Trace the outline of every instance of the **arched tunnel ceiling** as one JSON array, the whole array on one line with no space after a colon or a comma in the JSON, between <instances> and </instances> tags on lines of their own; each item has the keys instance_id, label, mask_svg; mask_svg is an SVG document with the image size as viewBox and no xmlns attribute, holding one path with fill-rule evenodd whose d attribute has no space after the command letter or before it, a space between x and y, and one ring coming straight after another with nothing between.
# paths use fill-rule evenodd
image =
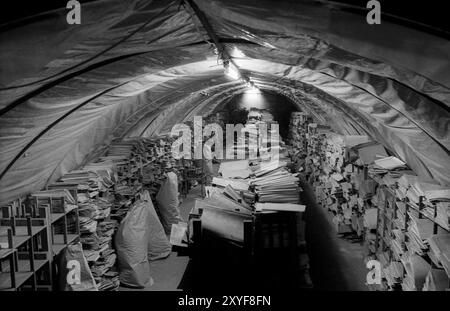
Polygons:
<instances>
[{"instance_id":1,"label":"arched tunnel ceiling","mask_svg":"<svg viewBox=\"0 0 450 311\"><path fill-rule=\"evenodd\" d=\"M205 32L191 9L175 1L109 1L108 9L101 11L96 2L83 7L83 24L72 28L54 20L45 20L0 34L0 58L9 65L1 71L0 106L0 204L5 203L23 194L43 187L47 182L80 165L95 150L115 138L150 135L167 132L173 124L192 119L194 115L207 115L231 97L247 90L243 84L226 78ZM387 23L377 28L366 26L351 27L361 17L304 2L276 5L269 1L246 1L244 6L237 1L211 1L195 0L211 22L215 30L228 47L237 46L247 57L234 59L238 65L261 89L279 92L313 115L319 123L331 125L337 132L344 134L368 134L394 152L424 178L433 178L443 184L450 184L449 151L449 41ZM21 53L22 49L35 45L37 52ZM39 38L51 38L47 43Z\"/></svg>"}]
</instances>

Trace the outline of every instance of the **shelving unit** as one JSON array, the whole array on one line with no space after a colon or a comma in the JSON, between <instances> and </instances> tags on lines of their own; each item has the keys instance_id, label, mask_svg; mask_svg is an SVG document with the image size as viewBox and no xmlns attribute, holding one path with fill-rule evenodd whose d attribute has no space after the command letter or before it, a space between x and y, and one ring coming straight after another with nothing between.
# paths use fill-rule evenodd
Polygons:
<instances>
[{"instance_id":1,"label":"shelving unit","mask_svg":"<svg viewBox=\"0 0 450 311\"><path fill-rule=\"evenodd\" d=\"M0 239L2 248L0 250L9 260L8 266L2 267L0 279L0 290L47 290L51 288L50 247L47 231L48 226L47 211L46 207L40 207L38 212L28 210L25 204L18 200L9 205L2 208L0 222ZM7 247L5 251L5 240L7 240Z\"/></svg>"},{"instance_id":2,"label":"shelving unit","mask_svg":"<svg viewBox=\"0 0 450 311\"><path fill-rule=\"evenodd\" d=\"M398 254L393 248L393 242L396 238L392 230L399 230L405 235L403 240L400 244L402 248L402 251L407 251L406 245L409 241L410 237L408 236L409 228L411 224L411 214L418 219L425 219L431 222L433 227L432 234L435 235L444 232L450 232L450 230L436 221L436 205L434 204L435 217L431 217L423 212L425 206L424 201L424 197L420 197L419 205L409 202L408 198L400 199L396 196L395 190L385 186L382 186L390 196L389 200L387 200L379 207L379 215L377 223L376 250L377 257L378 259L378 254L385 252L389 254L388 259L389 263L394 261L398 261L402 258L402 254ZM397 204L399 202L405 205L404 220L403 224L399 227L396 225L395 218L399 211ZM429 263L432 268L438 268L427 253L420 255ZM392 213L388 213L386 212L392 209ZM406 271L403 276L405 278Z\"/></svg>"},{"instance_id":3,"label":"shelving unit","mask_svg":"<svg viewBox=\"0 0 450 311\"><path fill-rule=\"evenodd\" d=\"M72 205L66 203L65 197L55 197L42 195L38 192L29 196L28 201L30 211L37 210L41 210L44 206L48 212L41 216L47 218L48 223L47 230L47 234L49 238L49 260L51 272L49 276L52 281L50 289L56 289L58 265L58 257L65 249L69 245L78 241L80 236L78 206ZM60 183L47 186L47 190L65 189L69 191L77 203L77 189L75 184L64 184L64 189Z\"/></svg>"}]
</instances>

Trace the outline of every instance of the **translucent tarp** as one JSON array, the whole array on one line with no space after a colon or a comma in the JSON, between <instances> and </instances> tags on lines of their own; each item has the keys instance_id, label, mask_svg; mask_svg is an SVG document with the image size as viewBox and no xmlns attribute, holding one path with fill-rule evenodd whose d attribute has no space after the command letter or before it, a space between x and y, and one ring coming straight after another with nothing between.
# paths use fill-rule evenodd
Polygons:
<instances>
[{"instance_id":1,"label":"translucent tarp","mask_svg":"<svg viewBox=\"0 0 450 311\"><path fill-rule=\"evenodd\" d=\"M0 181L0 205L41 188L49 181L80 165L88 154L116 137L133 136L146 136L169 131L175 123L193 119L193 115L206 115L232 96L246 91L243 83L226 78L205 32L191 10L168 1L149 2L143 1L109 1L107 6L98 7L104 2L83 5L82 25L71 27L58 20L66 17L62 14L0 33L0 171L4 173ZM358 16L306 2L275 3L271 1L195 1L211 21L217 34L224 39L246 39L254 44L234 43L247 57L235 60L261 89L279 92L290 98L302 109L313 115L318 123L329 124L338 132L351 135L366 134L377 140L407 163L421 176L433 178L443 184L450 184L449 145L450 43L446 40L385 22L379 27L365 26Z\"/></svg>"}]
</instances>

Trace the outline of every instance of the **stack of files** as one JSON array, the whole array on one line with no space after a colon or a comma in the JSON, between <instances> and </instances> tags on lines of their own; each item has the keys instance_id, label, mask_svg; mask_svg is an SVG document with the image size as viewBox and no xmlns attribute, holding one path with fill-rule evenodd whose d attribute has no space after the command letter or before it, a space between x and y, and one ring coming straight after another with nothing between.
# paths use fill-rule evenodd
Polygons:
<instances>
[{"instance_id":1,"label":"stack of files","mask_svg":"<svg viewBox=\"0 0 450 311\"><path fill-rule=\"evenodd\" d=\"M111 269L115 264L117 256L114 250L110 249L106 250L108 251L103 251L100 256L99 259L94 262L91 266L91 271L94 277L99 277L103 275Z\"/></svg>"},{"instance_id":2,"label":"stack of files","mask_svg":"<svg viewBox=\"0 0 450 311\"><path fill-rule=\"evenodd\" d=\"M253 208L244 203L239 203L228 197L222 193L212 193L210 198L204 199L202 203L205 207L213 207L218 208L224 210L242 213L247 214L251 214Z\"/></svg>"},{"instance_id":3,"label":"stack of files","mask_svg":"<svg viewBox=\"0 0 450 311\"><path fill-rule=\"evenodd\" d=\"M234 189L237 191L246 191L249 189L249 185L247 181L241 180L230 179L217 177L213 177L212 184L214 184L221 187L225 187L229 185Z\"/></svg>"},{"instance_id":4,"label":"stack of files","mask_svg":"<svg viewBox=\"0 0 450 311\"><path fill-rule=\"evenodd\" d=\"M285 168L287 164L287 162L274 160L275 161L264 161L260 163L260 165L259 169L254 172L254 173L256 177L260 177L270 173L275 173L276 171L280 171L285 170Z\"/></svg>"},{"instance_id":5,"label":"stack of files","mask_svg":"<svg viewBox=\"0 0 450 311\"><path fill-rule=\"evenodd\" d=\"M117 291L119 287L120 283L119 277L119 273L114 271L109 271L100 277L95 278L96 283L98 287L99 291Z\"/></svg>"},{"instance_id":6,"label":"stack of files","mask_svg":"<svg viewBox=\"0 0 450 311\"><path fill-rule=\"evenodd\" d=\"M109 157L109 155L118 156L123 156L128 158L132 158L135 144L132 142L113 142L109 147L107 154Z\"/></svg>"},{"instance_id":7,"label":"stack of files","mask_svg":"<svg viewBox=\"0 0 450 311\"><path fill-rule=\"evenodd\" d=\"M249 209L251 209L249 205L246 201L246 197L243 191L242 191L239 193L233 188L229 185L227 185L223 190L223 194L229 198L240 204L246 208Z\"/></svg>"},{"instance_id":8,"label":"stack of files","mask_svg":"<svg viewBox=\"0 0 450 311\"><path fill-rule=\"evenodd\" d=\"M449 279L445 271L446 270L439 269L435 269L431 268L426 278L425 285L424 283L423 291L444 291L449 289L450 280Z\"/></svg>"},{"instance_id":9,"label":"stack of files","mask_svg":"<svg viewBox=\"0 0 450 311\"><path fill-rule=\"evenodd\" d=\"M437 202L436 205L436 218L434 219L436 223L437 223L444 228L445 228L450 231L450 202ZM434 217L434 207L427 206L421 211L426 215L431 219L435 218Z\"/></svg>"},{"instance_id":10,"label":"stack of files","mask_svg":"<svg viewBox=\"0 0 450 311\"><path fill-rule=\"evenodd\" d=\"M444 201L449 202L450 200L450 189L442 187L441 189L429 190L425 191L425 198L430 202L436 202Z\"/></svg>"},{"instance_id":11,"label":"stack of files","mask_svg":"<svg viewBox=\"0 0 450 311\"><path fill-rule=\"evenodd\" d=\"M224 189L225 188L221 188L213 186L205 186L205 196L206 198L210 198L215 194L222 194Z\"/></svg>"},{"instance_id":12,"label":"stack of files","mask_svg":"<svg viewBox=\"0 0 450 311\"><path fill-rule=\"evenodd\" d=\"M381 159L376 159L374 162L374 169L380 169L388 171L393 169L402 168L406 166L406 163L405 163L399 159L393 156L388 156L390 157L379 158Z\"/></svg>"},{"instance_id":13,"label":"stack of files","mask_svg":"<svg viewBox=\"0 0 450 311\"><path fill-rule=\"evenodd\" d=\"M90 198L98 194L99 186L100 181L98 175L94 172L87 171L81 170L74 170L68 173L67 173L60 178L60 181L65 182L78 184L78 190L87 190Z\"/></svg>"},{"instance_id":14,"label":"stack of files","mask_svg":"<svg viewBox=\"0 0 450 311\"><path fill-rule=\"evenodd\" d=\"M442 188L437 182L430 180L425 180L417 178L411 182L407 193L407 197L409 198L411 202L418 204L420 199L419 200L420 196L422 196L426 198L426 192L428 192L434 190L441 190Z\"/></svg>"},{"instance_id":15,"label":"stack of files","mask_svg":"<svg viewBox=\"0 0 450 311\"><path fill-rule=\"evenodd\" d=\"M306 205L287 203L261 203L259 202L255 204L255 207L256 211L280 211L299 212L304 212L306 208Z\"/></svg>"},{"instance_id":16,"label":"stack of files","mask_svg":"<svg viewBox=\"0 0 450 311\"><path fill-rule=\"evenodd\" d=\"M373 229L376 229L377 223L378 208L369 208L364 210L364 227L368 228L369 230Z\"/></svg>"},{"instance_id":17,"label":"stack of files","mask_svg":"<svg viewBox=\"0 0 450 311\"><path fill-rule=\"evenodd\" d=\"M425 259L420 256L416 254L405 254L401 260L405 268L406 274L403 280L402 287L403 291L412 291L421 290L425 282L426 277L431 267L429 263Z\"/></svg>"},{"instance_id":18,"label":"stack of files","mask_svg":"<svg viewBox=\"0 0 450 311\"><path fill-rule=\"evenodd\" d=\"M450 277L450 234L440 234L438 235L434 235L430 237L429 242L430 251L433 255L439 262L446 271L448 277Z\"/></svg>"},{"instance_id":19,"label":"stack of files","mask_svg":"<svg viewBox=\"0 0 450 311\"><path fill-rule=\"evenodd\" d=\"M81 203L79 205L79 213L80 217L88 217L93 219L94 220L100 218L102 212L101 211L101 210L94 202L90 201L91 202Z\"/></svg>"},{"instance_id":20,"label":"stack of files","mask_svg":"<svg viewBox=\"0 0 450 311\"><path fill-rule=\"evenodd\" d=\"M118 226L118 225L117 221L101 221L103 222L99 222L97 227L97 231L99 234L99 236L106 236L110 237L114 234L115 230Z\"/></svg>"},{"instance_id":21,"label":"stack of files","mask_svg":"<svg viewBox=\"0 0 450 311\"><path fill-rule=\"evenodd\" d=\"M436 216L435 220L439 225L448 230L450 230L450 189L443 189L439 190L429 190L425 192L425 202L426 206L422 212L432 219L434 218L434 204L436 207Z\"/></svg>"},{"instance_id":22,"label":"stack of files","mask_svg":"<svg viewBox=\"0 0 450 311\"><path fill-rule=\"evenodd\" d=\"M241 243L244 241L244 226L243 222L246 220L253 220L252 212L240 206L239 211L236 211L237 204L233 201L216 198L209 199L197 200L195 202L194 212L198 213L201 208L202 211L201 216L202 226L203 230L212 233L217 236L225 239Z\"/></svg>"},{"instance_id":23,"label":"stack of files","mask_svg":"<svg viewBox=\"0 0 450 311\"><path fill-rule=\"evenodd\" d=\"M90 172L85 170L73 170L61 176L60 180L64 182L68 182L77 184L81 184L91 182L96 182L98 176L94 172Z\"/></svg>"},{"instance_id":24,"label":"stack of files","mask_svg":"<svg viewBox=\"0 0 450 311\"><path fill-rule=\"evenodd\" d=\"M140 189L140 187L134 187L126 185L119 185L115 187L115 192L123 196L134 196Z\"/></svg>"},{"instance_id":25,"label":"stack of files","mask_svg":"<svg viewBox=\"0 0 450 311\"><path fill-rule=\"evenodd\" d=\"M391 231L394 234L395 238L391 240L391 249L393 252L394 256L397 260L401 260L400 259L404 253L405 239L405 234L402 230L398 229L395 229Z\"/></svg>"},{"instance_id":26,"label":"stack of files","mask_svg":"<svg viewBox=\"0 0 450 311\"><path fill-rule=\"evenodd\" d=\"M247 160L240 160L236 161L225 161L221 162L218 172L225 178L229 179L236 178L240 178L244 179L249 177L251 171L249 167L249 161Z\"/></svg>"},{"instance_id":27,"label":"stack of files","mask_svg":"<svg viewBox=\"0 0 450 311\"><path fill-rule=\"evenodd\" d=\"M385 278L386 278L388 284L391 288L396 284L398 284L402 282L404 271L402 263L398 261L391 261L387 267L383 269L383 273Z\"/></svg>"},{"instance_id":28,"label":"stack of files","mask_svg":"<svg viewBox=\"0 0 450 311\"><path fill-rule=\"evenodd\" d=\"M258 194L259 202L290 203L298 203L299 197L300 188L298 185L299 180L297 176L290 173L285 170L281 170L277 171L274 171L270 174L265 174L264 176L255 178L256 179L251 180L251 185L255 186L255 192Z\"/></svg>"},{"instance_id":29,"label":"stack of files","mask_svg":"<svg viewBox=\"0 0 450 311\"><path fill-rule=\"evenodd\" d=\"M115 172L115 165L112 161L106 160L108 161L97 162L93 162L86 164L83 168L84 171L95 172L97 176L100 183L101 189L104 190L111 187L115 182L116 177Z\"/></svg>"},{"instance_id":30,"label":"stack of files","mask_svg":"<svg viewBox=\"0 0 450 311\"><path fill-rule=\"evenodd\" d=\"M80 238L80 242L82 243L83 249L88 250L88 249L93 250L98 250L100 247L100 239L97 235L96 233L89 233L85 234L82 234Z\"/></svg>"},{"instance_id":31,"label":"stack of files","mask_svg":"<svg viewBox=\"0 0 450 311\"><path fill-rule=\"evenodd\" d=\"M262 122L266 122L268 123L273 121L274 119L273 120L273 115L267 111L265 110L261 110L261 120Z\"/></svg>"},{"instance_id":32,"label":"stack of files","mask_svg":"<svg viewBox=\"0 0 450 311\"><path fill-rule=\"evenodd\" d=\"M390 187L394 186L398 182L399 178L403 176L405 174L409 175L414 174L411 170L403 169L397 169L399 170L394 170L390 171L381 178L381 183Z\"/></svg>"},{"instance_id":33,"label":"stack of files","mask_svg":"<svg viewBox=\"0 0 450 311\"><path fill-rule=\"evenodd\" d=\"M359 158L359 162L363 165L368 165L374 163L374 161L380 158L387 157L388 157L388 153L387 155L385 148L382 145L371 142L368 143L359 145L355 146L356 147L354 148L358 150Z\"/></svg>"},{"instance_id":34,"label":"stack of files","mask_svg":"<svg viewBox=\"0 0 450 311\"><path fill-rule=\"evenodd\" d=\"M96 232L97 228L97 220L96 222L93 218L89 217L80 216L79 219L80 229L80 233L83 234L87 234Z\"/></svg>"},{"instance_id":35,"label":"stack of files","mask_svg":"<svg viewBox=\"0 0 450 311\"><path fill-rule=\"evenodd\" d=\"M97 227L97 234L99 238L99 249L104 249L111 244L112 236L118 226L117 222L115 221L101 221L103 222L98 222Z\"/></svg>"},{"instance_id":36,"label":"stack of files","mask_svg":"<svg viewBox=\"0 0 450 311\"><path fill-rule=\"evenodd\" d=\"M113 203L104 198L98 198L89 203L96 209L96 213L92 217L96 220L103 219L109 216Z\"/></svg>"},{"instance_id":37,"label":"stack of files","mask_svg":"<svg viewBox=\"0 0 450 311\"><path fill-rule=\"evenodd\" d=\"M422 256L427 249L428 249L427 240L432 236L433 232L433 224L430 220L426 219L420 219L415 216L410 212L408 212L409 217L409 221L408 232L405 234L409 237L408 248L413 251Z\"/></svg>"},{"instance_id":38,"label":"stack of files","mask_svg":"<svg viewBox=\"0 0 450 311\"><path fill-rule=\"evenodd\" d=\"M93 262L97 261L100 257L100 250L90 249L83 249L83 253L86 258L87 261L89 262Z\"/></svg>"}]
</instances>

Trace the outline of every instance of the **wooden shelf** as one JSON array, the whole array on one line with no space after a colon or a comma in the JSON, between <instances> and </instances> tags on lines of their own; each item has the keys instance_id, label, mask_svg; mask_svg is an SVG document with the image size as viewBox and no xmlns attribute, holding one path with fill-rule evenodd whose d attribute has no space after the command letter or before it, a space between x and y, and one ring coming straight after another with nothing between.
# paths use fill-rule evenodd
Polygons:
<instances>
[{"instance_id":1,"label":"wooden shelf","mask_svg":"<svg viewBox=\"0 0 450 311\"><path fill-rule=\"evenodd\" d=\"M11 287L11 278L9 273L3 272L1 273L0 274L0 290L15 290L15 289ZM32 272L16 272L15 275L16 284L16 288L19 287L29 279L33 274Z\"/></svg>"},{"instance_id":2,"label":"wooden shelf","mask_svg":"<svg viewBox=\"0 0 450 311\"><path fill-rule=\"evenodd\" d=\"M2 243L2 247L9 246L8 241L8 233L11 240L12 238L12 247L16 252L20 246L28 245L27 251L19 254L15 276L15 287L11 288L11 273L5 270L0 273L0 290L9 290L14 291L21 287L31 277L35 280L33 274L39 271L45 273L45 280L50 280L49 284L30 284L32 290L37 290L44 289L51 290L53 287L55 260L55 255L59 254L65 249L68 244L72 243L79 238L79 234L67 233L67 240L64 244L64 234L54 234L54 224L61 220L61 230L68 232L68 226L72 227L72 220L64 221L66 215L70 213L74 213L75 219L74 231L69 230L71 232L79 232L78 213L78 206L65 204L64 198L38 197L32 197L24 203L20 201L12 207L6 207L1 210L2 214L0 232L0 243ZM7 250L1 250L0 257L3 261L7 259ZM75 199L77 194L76 187L72 187L71 192ZM34 215L34 217L23 218L23 215ZM34 236L39 236L39 241L35 242ZM33 265L35 271L31 271L31 262ZM33 256L30 262L29 256ZM56 211L53 213L49 212L52 210ZM13 229L15 234L11 235Z\"/></svg>"},{"instance_id":3,"label":"wooden shelf","mask_svg":"<svg viewBox=\"0 0 450 311\"><path fill-rule=\"evenodd\" d=\"M24 259L22 260L18 260L18 271L21 272L31 272L30 261L31 260ZM50 261L46 260L36 260L35 258L34 263L34 270L37 271L41 268L47 263Z\"/></svg>"},{"instance_id":4,"label":"wooden shelf","mask_svg":"<svg viewBox=\"0 0 450 311\"><path fill-rule=\"evenodd\" d=\"M69 244L76 240L79 236L76 234L67 234L67 243L64 243L64 236L61 234L55 234L54 237L54 244Z\"/></svg>"},{"instance_id":5,"label":"wooden shelf","mask_svg":"<svg viewBox=\"0 0 450 311\"><path fill-rule=\"evenodd\" d=\"M27 242L31 237L29 236L13 236L12 241L13 239L13 247L16 248L17 248ZM1 236L0 237L0 244L3 244L8 245L8 237L3 235Z\"/></svg>"},{"instance_id":6,"label":"wooden shelf","mask_svg":"<svg viewBox=\"0 0 450 311\"><path fill-rule=\"evenodd\" d=\"M79 236L80 235L74 234L68 234L67 237L67 244L64 243L64 238L62 234L58 234L54 235L54 242L52 246L54 256L58 255L62 250L64 250L67 245L70 244L76 240Z\"/></svg>"},{"instance_id":7,"label":"wooden shelf","mask_svg":"<svg viewBox=\"0 0 450 311\"><path fill-rule=\"evenodd\" d=\"M16 229L16 235L15 233L14 237L28 237L29 239L28 231L27 227L23 226L17 226ZM42 231L48 227L44 226L32 226L31 232L32 234L32 236L34 236ZM7 234L7 229L6 227L0 229L0 236L6 236Z\"/></svg>"},{"instance_id":8,"label":"wooden shelf","mask_svg":"<svg viewBox=\"0 0 450 311\"><path fill-rule=\"evenodd\" d=\"M52 224L59 220L60 219L65 216L65 213L51 213L50 219L51 217L51 222Z\"/></svg>"},{"instance_id":9,"label":"wooden shelf","mask_svg":"<svg viewBox=\"0 0 450 311\"><path fill-rule=\"evenodd\" d=\"M61 251L65 249L67 245L63 244L53 244L52 247L53 252L53 256L55 256L59 255Z\"/></svg>"},{"instance_id":10,"label":"wooden shelf","mask_svg":"<svg viewBox=\"0 0 450 311\"><path fill-rule=\"evenodd\" d=\"M450 228L447 228L444 226L433 217L431 217L426 213L424 211L420 210L418 205L412 202L406 201L401 201L417 212L440 227L444 230L448 232L450 232ZM397 197L396 194L395 190L386 185L382 183L382 179L377 176L373 176L369 175L369 177L379 184L385 186L385 188L389 193L395 197Z\"/></svg>"},{"instance_id":11,"label":"wooden shelf","mask_svg":"<svg viewBox=\"0 0 450 311\"><path fill-rule=\"evenodd\" d=\"M3 259L14 253L17 250L13 249L0 249L0 259Z\"/></svg>"}]
</instances>

